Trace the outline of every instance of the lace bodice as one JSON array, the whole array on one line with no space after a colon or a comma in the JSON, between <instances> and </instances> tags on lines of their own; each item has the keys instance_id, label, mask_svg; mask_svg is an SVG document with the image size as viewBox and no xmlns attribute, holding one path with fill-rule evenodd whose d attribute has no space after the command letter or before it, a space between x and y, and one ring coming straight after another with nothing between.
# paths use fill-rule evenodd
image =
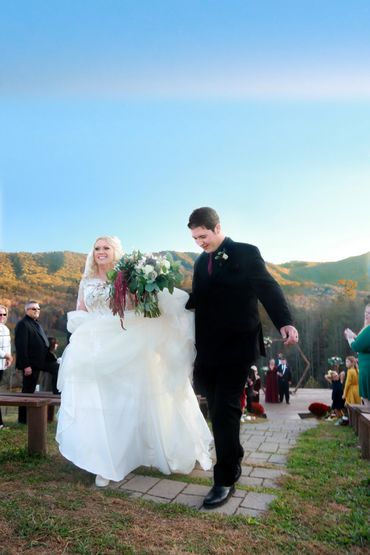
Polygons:
<instances>
[{"instance_id":1,"label":"lace bodice","mask_svg":"<svg viewBox=\"0 0 370 555\"><path fill-rule=\"evenodd\" d=\"M81 280L77 304L77 308L81 308L82 302L88 312L95 312L104 313L111 312L108 305L109 297L109 284L98 278L85 278Z\"/></svg>"}]
</instances>

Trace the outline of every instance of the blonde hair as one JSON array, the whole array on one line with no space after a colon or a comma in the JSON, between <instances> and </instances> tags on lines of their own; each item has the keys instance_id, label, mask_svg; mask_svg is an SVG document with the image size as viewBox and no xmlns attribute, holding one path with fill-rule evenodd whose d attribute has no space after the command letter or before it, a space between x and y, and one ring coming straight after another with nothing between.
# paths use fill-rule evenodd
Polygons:
<instances>
[{"instance_id":1,"label":"blonde hair","mask_svg":"<svg viewBox=\"0 0 370 555\"><path fill-rule=\"evenodd\" d=\"M353 368L358 371L358 364L356 358L353 356L348 356L347 355L346 360L348 360Z\"/></svg>"},{"instance_id":2,"label":"blonde hair","mask_svg":"<svg viewBox=\"0 0 370 555\"><path fill-rule=\"evenodd\" d=\"M0 305L0 310L1 308L4 309L6 312L6 316L8 316L8 309L5 305L1 304Z\"/></svg>"},{"instance_id":3,"label":"blonde hair","mask_svg":"<svg viewBox=\"0 0 370 555\"><path fill-rule=\"evenodd\" d=\"M115 265L122 256L124 254L120 239L115 236L101 236L97 237L93 244L93 246L87 257L86 261L85 268L83 275L84 278L90 278L96 276L98 273L98 268L94 258L94 249L97 241L102 240L106 241L113 250L113 265Z\"/></svg>"}]
</instances>

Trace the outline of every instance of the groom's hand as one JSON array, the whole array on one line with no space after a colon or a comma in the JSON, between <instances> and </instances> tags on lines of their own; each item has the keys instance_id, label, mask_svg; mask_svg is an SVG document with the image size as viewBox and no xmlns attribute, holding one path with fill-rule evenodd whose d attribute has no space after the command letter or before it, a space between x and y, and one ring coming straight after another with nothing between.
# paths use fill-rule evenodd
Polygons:
<instances>
[{"instance_id":1,"label":"groom's hand","mask_svg":"<svg viewBox=\"0 0 370 555\"><path fill-rule=\"evenodd\" d=\"M283 326L280 330L281 335L284 341L284 345L289 345L298 343L298 333L297 329L293 326L289 325L285 326Z\"/></svg>"}]
</instances>

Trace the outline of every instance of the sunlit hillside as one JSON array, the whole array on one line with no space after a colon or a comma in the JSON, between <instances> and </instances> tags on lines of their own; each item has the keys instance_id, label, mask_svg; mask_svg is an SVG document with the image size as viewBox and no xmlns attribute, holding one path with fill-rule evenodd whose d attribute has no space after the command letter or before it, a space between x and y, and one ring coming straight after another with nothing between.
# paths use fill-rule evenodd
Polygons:
<instances>
[{"instance_id":1,"label":"sunlit hillside","mask_svg":"<svg viewBox=\"0 0 370 555\"><path fill-rule=\"evenodd\" d=\"M267 264L269 270L282 287L292 310L294 320L300 331L301 346L306 355L312 363L311 377L319 383L323 378L327 358L335 354L342 354L349 348L343 337L343 330L347 325L359 330L362 324L363 305L370 300L370 293L369 265L370 253L336 262L326 263L292 262L280 265ZM75 309L78 287L87 254L75 253L69 252L28 253L24 252L10 253L0 253L0 302L6 304L10 309L8 322L11 330L24 313L24 302L29 299L36 299L42 306L40 321L48 334L57 336L61 353L67 341L67 332L66 328L67 312ZM172 251L173 259L181 261L183 277L182 288L189 290L191 286L193 264L198 254L190 252L178 252ZM261 317L265 335L275 337L271 353L280 348L279 335L261 306ZM295 369L294 379L297 380L304 367L303 359L296 350L288 354Z\"/></svg>"},{"instance_id":2,"label":"sunlit hillside","mask_svg":"<svg viewBox=\"0 0 370 555\"><path fill-rule=\"evenodd\" d=\"M67 252L29 253L25 252L11 253L0 252L0 299L17 310L28 298L36 298L45 305L49 305L63 313L74 308L78 285L86 258L86 254ZM349 280L353 282L354 288L360 291L370 291L370 252L362 255L335 262L320 263L300 262L291 262L279 265L273 264L267 264L269 270L284 289L288 297L296 298L303 295L310 297L335 296L341 289L340 280ZM183 276L182 288L190 289L193 264L198 255L196 253L171 251L175 260L181 260Z\"/></svg>"}]
</instances>

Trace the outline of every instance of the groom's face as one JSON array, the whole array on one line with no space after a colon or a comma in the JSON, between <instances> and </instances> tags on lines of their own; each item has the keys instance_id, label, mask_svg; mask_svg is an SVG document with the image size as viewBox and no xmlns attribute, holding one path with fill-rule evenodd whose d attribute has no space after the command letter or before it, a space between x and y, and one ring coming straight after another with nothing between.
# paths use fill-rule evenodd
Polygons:
<instances>
[{"instance_id":1,"label":"groom's face","mask_svg":"<svg viewBox=\"0 0 370 555\"><path fill-rule=\"evenodd\" d=\"M215 251L221 243L223 241L223 237L221 233L221 228L219 223L213 230L208 229L203 226L201 226L191 229L192 235L198 246L202 248L205 252L210 253Z\"/></svg>"}]
</instances>

